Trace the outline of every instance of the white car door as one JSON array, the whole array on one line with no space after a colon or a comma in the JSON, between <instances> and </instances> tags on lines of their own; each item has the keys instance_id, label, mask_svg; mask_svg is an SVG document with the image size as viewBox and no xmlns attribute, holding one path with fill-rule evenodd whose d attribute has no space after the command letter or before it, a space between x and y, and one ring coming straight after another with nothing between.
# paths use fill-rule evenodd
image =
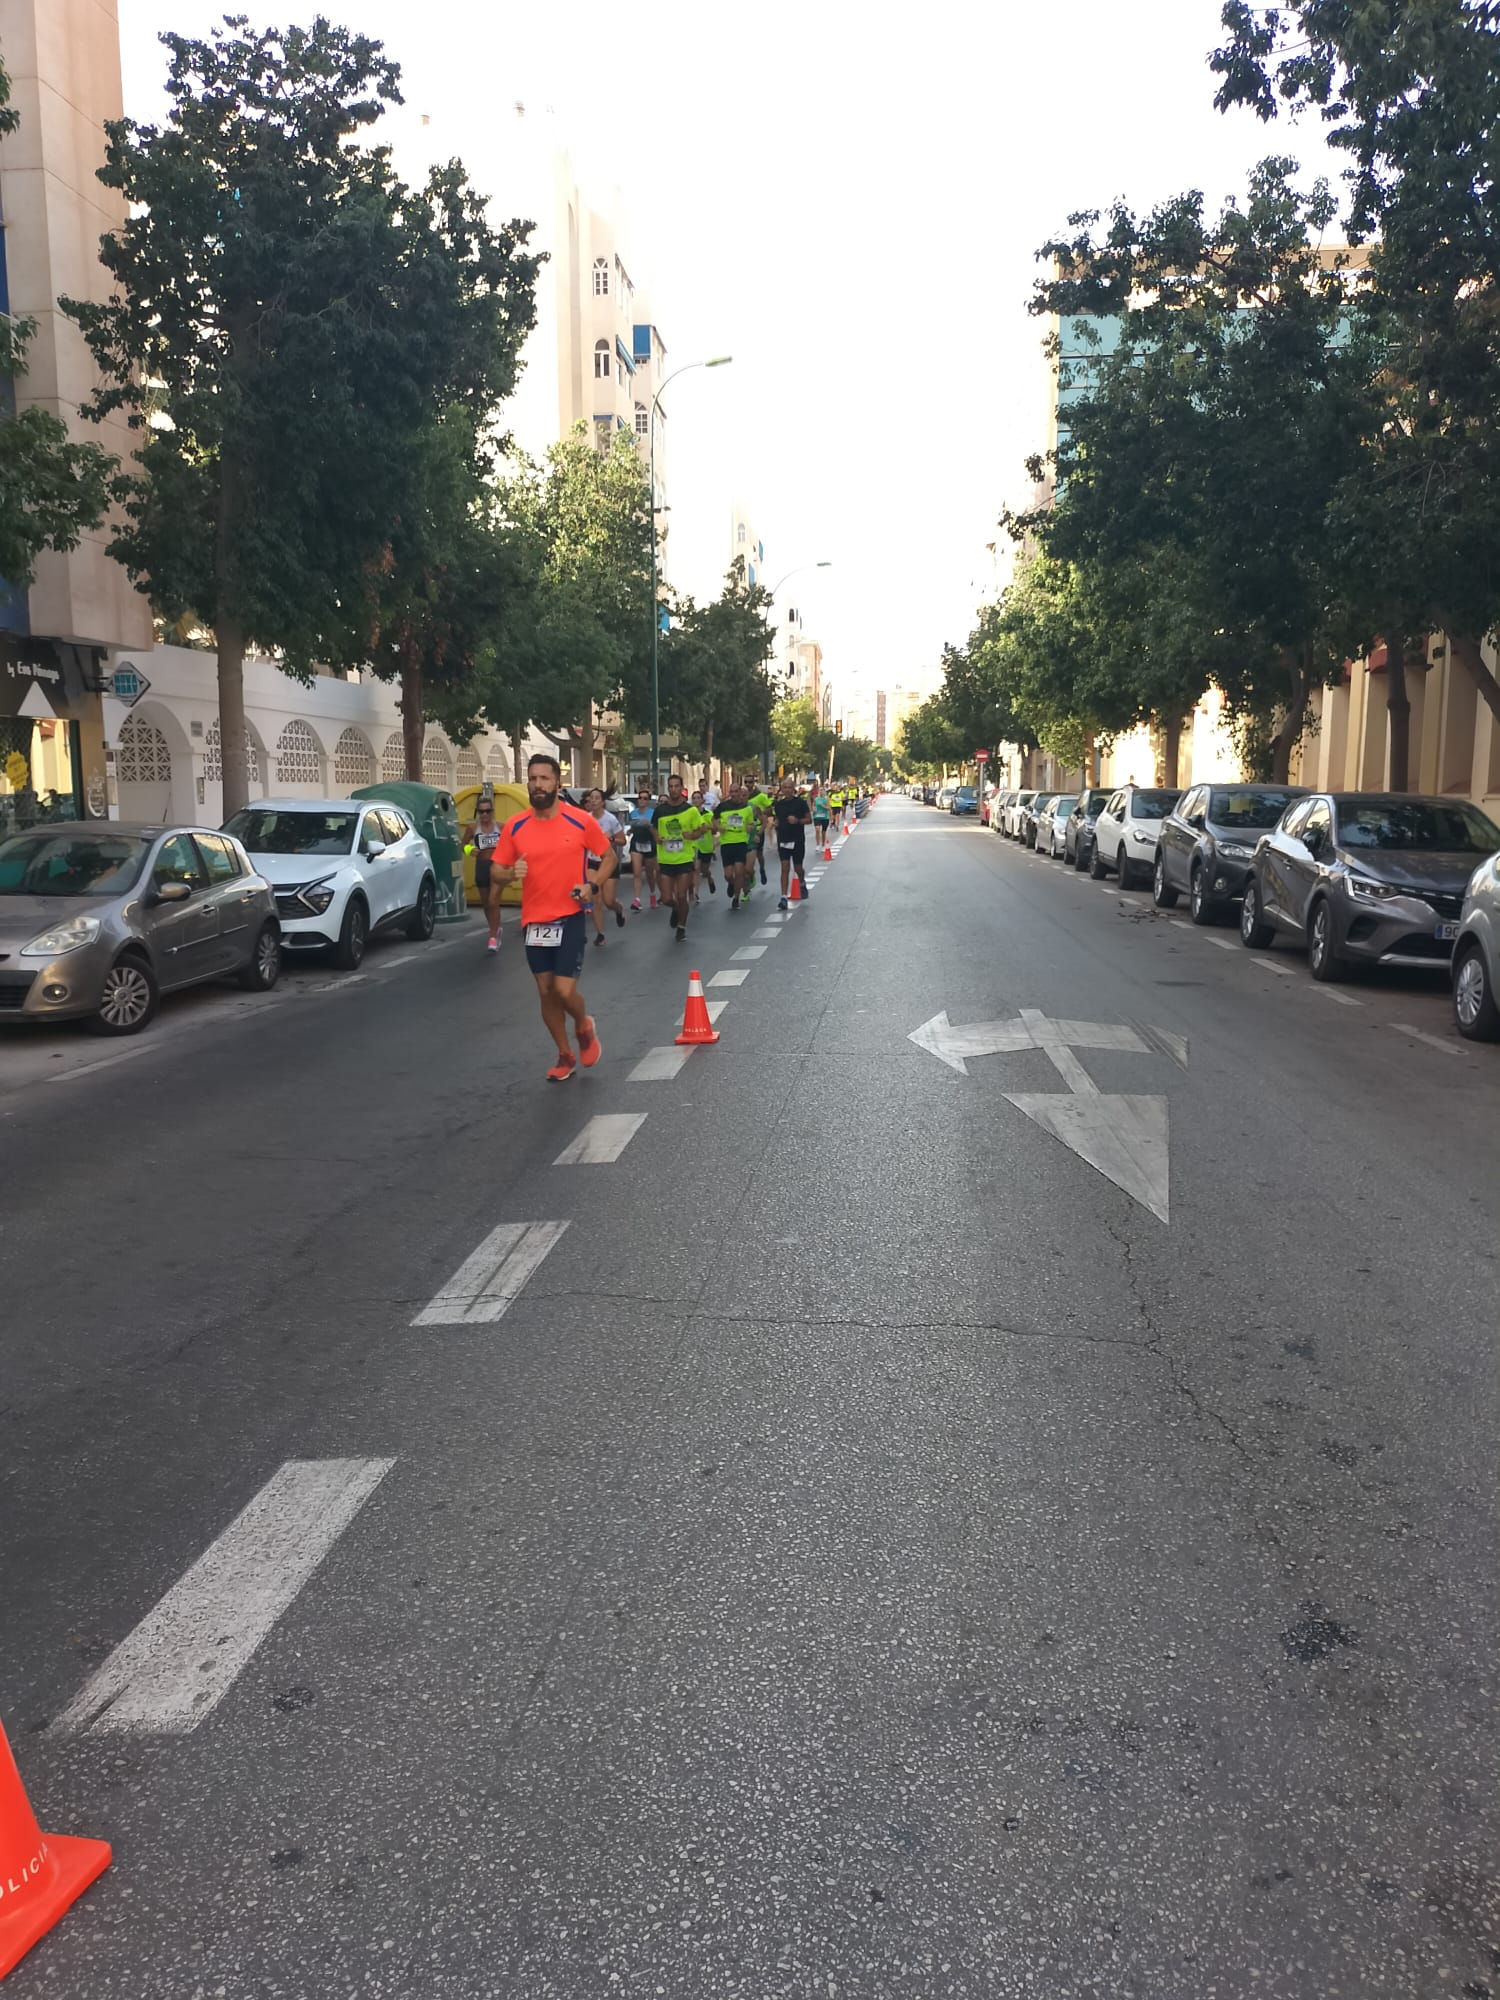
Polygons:
<instances>
[{"instance_id":1,"label":"white car door","mask_svg":"<svg viewBox=\"0 0 1500 2000\"><path fill-rule=\"evenodd\" d=\"M428 869L428 854L426 844L407 817L394 808L386 807L383 813L393 832L399 827L400 836L396 851L399 856L398 884L398 908L411 911L416 905L422 880Z\"/></svg>"},{"instance_id":2,"label":"white car door","mask_svg":"<svg viewBox=\"0 0 1500 2000\"><path fill-rule=\"evenodd\" d=\"M1117 868L1119 864L1120 843L1123 836L1123 823L1128 801L1125 791L1118 791L1112 795L1097 822L1095 839L1097 852L1101 860L1110 866Z\"/></svg>"},{"instance_id":3,"label":"white car door","mask_svg":"<svg viewBox=\"0 0 1500 2000\"><path fill-rule=\"evenodd\" d=\"M372 929L384 923L399 906L400 853L391 845L390 833L380 808L368 807L360 828L357 847L361 880L369 910Z\"/></svg>"}]
</instances>

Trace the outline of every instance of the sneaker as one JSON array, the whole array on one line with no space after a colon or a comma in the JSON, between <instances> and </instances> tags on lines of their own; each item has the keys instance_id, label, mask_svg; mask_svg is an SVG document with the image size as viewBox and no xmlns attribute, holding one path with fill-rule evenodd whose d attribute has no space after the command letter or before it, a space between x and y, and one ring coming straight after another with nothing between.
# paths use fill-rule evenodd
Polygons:
<instances>
[{"instance_id":1,"label":"sneaker","mask_svg":"<svg viewBox=\"0 0 1500 2000\"><path fill-rule=\"evenodd\" d=\"M676 941L680 943L686 941L687 931L685 925L677 925L675 931Z\"/></svg>"},{"instance_id":2,"label":"sneaker","mask_svg":"<svg viewBox=\"0 0 1500 2000\"><path fill-rule=\"evenodd\" d=\"M632 900L631 907L632 911L637 912L641 911L642 905L638 897ZM654 907L655 898L651 898Z\"/></svg>"},{"instance_id":3,"label":"sneaker","mask_svg":"<svg viewBox=\"0 0 1500 2000\"><path fill-rule=\"evenodd\" d=\"M602 947L605 943L605 935L602 931L596 934L593 942L596 947Z\"/></svg>"},{"instance_id":4,"label":"sneaker","mask_svg":"<svg viewBox=\"0 0 1500 2000\"><path fill-rule=\"evenodd\" d=\"M626 920L623 910L616 907L614 913L617 927L624 928Z\"/></svg>"},{"instance_id":5,"label":"sneaker","mask_svg":"<svg viewBox=\"0 0 1500 2000\"><path fill-rule=\"evenodd\" d=\"M656 909L659 904L659 896L653 893L649 899L649 908Z\"/></svg>"},{"instance_id":6,"label":"sneaker","mask_svg":"<svg viewBox=\"0 0 1500 2000\"><path fill-rule=\"evenodd\" d=\"M782 911L788 910L789 906L788 897L782 896L779 900L778 905L778 909Z\"/></svg>"},{"instance_id":7,"label":"sneaker","mask_svg":"<svg viewBox=\"0 0 1500 2000\"><path fill-rule=\"evenodd\" d=\"M590 1068L598 1063L602 1054L602 1047L596 1032L592 1017L586 1017L584 1023L578 1028L579 1061L583 1067Z\"/></svg>"},{"instance_id":8,"label":"sneaker","mask_svg":"<svg viewBox=\"0 0 1500 2000\"><path fill-rule=\"evenodd\" d=\"M810 898L810 890L804 878L801 883L802 900L806 900Z\"/></svg>"},{"instance_id":9,"label":"sneaker","mask_svg":"<svg viewBox=\"0 0 1500 2000\"><path fill-rule=\"evenodd\" d=\"M568 1080L573 1076L576 1065L576 1059L570 1051L565 1057L560 1055L546 1074L546 1080L553 1082L560 1082Z\"/></svg>"},{"instance_id":10,"label":"sneaker","mask_svg":"<svg viewBox=\"0 0 1500 2000\"><path fill-rule=\"evenodd\" d=\"M491 936L487 942L487 951L493 953L498 951L499 947L499 941L498 936Z\"/></svg>"},{"instance_id":11,"label":"sneaker","mask_svg":"<svg viewBox=\"0 0 1500 2000\"><path fill-rule=\"evenodd\" d=\"M716 884L712 877L708 877L708 886L710 894L717 894L717 889Z\"/></svg>"},{"instance_id":12,"label":"sneaker","mask_svg":"<svg viewBox=\"0 0 1500 2000\"><path fill-rule=\"evenodd\" d=\"M759 869L759 879L762 886L766 886L768 881L767 873L763 865Z\"/></svg>"},{"instance_id":13,"label":"sneaker","mask_svg":"<svg viewBox=\"0 0 1500 2000\"><path fill-rule=\"evenodd\" d=\"M731 912L738 911L740 899L738 895L732 895L728 906Z\"/></svg>"}]
</instances>

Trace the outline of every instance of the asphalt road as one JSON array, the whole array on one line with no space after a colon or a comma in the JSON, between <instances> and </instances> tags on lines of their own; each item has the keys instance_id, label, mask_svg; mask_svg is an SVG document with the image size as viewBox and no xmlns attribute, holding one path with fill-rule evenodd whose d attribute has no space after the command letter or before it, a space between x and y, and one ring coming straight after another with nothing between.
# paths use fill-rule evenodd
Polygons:
<instances>
[{"instance_id":1,"label":"asphalt road","mask_svg":"<svg viewBox=\"0 0 1500 2000\"><path fill-rule=\"evenodd\" d=\"M605 1061L558 1090L514 933L495 964L473 928L373 954L357 982L302 969L270 1003L204 994L124 1051L79 1039L0 1045L5 1330L0 1343L0 1709L44 1826L110 1838L114 1866L13 1977L6 1994L152 2000L858 1996L1361 1996L1500 1996L1496 1722L1496 1053L1456 1042L1440 990L1364 979L1333 1000L1286 951L1268 973L1229 930L1199 933L929 809L883 799L786 924L710 901L679 948L660 917L635 917L585 969ZM1167 1136L1168 1182L1125 1192L1055 1133ZM632 1070L673 1039L689 968L728 973L718 1046ZM909 1036L942 1013L950 1028L1001 1023L1015 1045L952 1068ZM611 1163L553 1164L578 1141Z\"/></svg>"}]
</instances>

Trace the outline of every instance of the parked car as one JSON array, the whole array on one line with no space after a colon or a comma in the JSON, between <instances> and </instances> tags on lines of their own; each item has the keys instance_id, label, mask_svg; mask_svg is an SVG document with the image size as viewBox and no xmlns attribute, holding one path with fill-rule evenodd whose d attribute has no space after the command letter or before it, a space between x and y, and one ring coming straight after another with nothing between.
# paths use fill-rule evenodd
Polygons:
<instances>
[{"instance_id":1,"label":"parked car","mask_svg":"<svg viewBox=\"0 0 1500 2000\"><path fill-rule=\"evenodd\" d=\"M950 810L953 798L958 788L956 784L944 784L937 792L935 802L939 810L946 811Z\"/></svg>"},{"instance_id":2,"label":"parked car","mask_svg":"<svg viewBox=\"0 0 1500 2000\"><path fill-rule=\"evenodd\" d=\"M1003 829L1004 833L1013 840L1020 840L1023 817L1026 809L1036 796L1035 791L1017 790L1010 794Z\"/></svg>"},{"instance_id":3,"label":"parked car","mask_svg":"<svg viewBox=\"0 0 1500 2000\"><path fill-rule=\"evenodd\" d=\"M1127 785L1114 791L1096 819L1089 871L1093 879L1101 880L1112 871L1117 872L1121 888L1127 889L1151 879L1160 826L1175 805L1180 794L1175 790Z\"/></svg>"},{"instance_id":4,"label":"parked car","mask_svg":"<svg viewBox=\"0 0 1500 2000\"><path fill-rule=\"evenodd\" d=\"M960 785L954 789L949 802L949 812L955 816L978 815L978 795L974 786Z\"/></svg>"},{"instance_id":5,"label":"parked car","mask_svg":"<svg viewBox=\"0 0 1500 2000\"><path fill-rule=\"evenodd\" d=\"M1495 855L1474 871L1468 885L1453 956L1453 996L1456 1027L1469 1040L1500 1040L1500 1006L1497 1002L1497 969L1500 965L1500 855Z\"/></svg>"},{"instance_id":6,"label":"parked car","mask_svg":"<svg viewBox=\"0 0 1500 2000\"><path fill-rule=\"evenodd\" d=\"M1464 908L1464 891L1480 860L1500 850L1500 828L1466 801L1404 794L1311 794L1290 806L1274 830L1260 836L1241 904L1241 938L1249 948L1266 948L1281 932L1307 944L1310 971L1320 981L1338 980L1352 962L1445 967L1451 962Z\"/></svg>"},{"instance_id":7,"label":"parked car","mask_svg":"<svg viewBox=\"0 0 1500 2000\"><path fill-rule=\"evenodd\" d=\"M1078 795L1067 823L1063 848L1063 859L1081 870L1087 867L1097 818L1111 795L1112 787L1090 787Z\"/></svg>"},{"instance_id":8,"label":"parked car","mask_svg":"<svg viewBox=\"0 0 1500 2000\"><path fill-rule=\"evenodd\" d=\"M1038 792L1023 812L1021 819L1021 840L1025 847L1035 849L1040 823L1057 794Z\"/></svg>"},{"instance_id":9,"label":"parked car","mask_svg":"<svg viewBox=\"0 0 1500 2000\"><path fill-rule=\"evenodd\" d=\"M85 822L43 824L0 840L0 1016L22 1020L86 1018L98 1033L123 1036L143 1029L155 1015L161 994L232 974L249 990L273 989L280 972L280 927L270 885L255 869L237 839L192 827Z\"/></svg>"},{"instance_id":10,"label":"parked car","mask_svg":"<svg viewBox=\"0 0 1500 2000\"><path fill-rule=\"evenodd\" d=\"M413 941L431 937L437 912L435 878L428 846L403 810L390 803L347 799L330 800L264 800L244 808L227 822L226 831L238 838L273 885L285 950L299 952L331 950L339 967L350 971L361 965L370 936L400 926Z\"/></svg>"},{"instance_id":11,"label":"parked car","mask_svg":"<svg viewBox=\"0 0 1500 2000\"><path fill-rule=\"evenodd\" d=\"M1038 817L1033 845L1038 855L1050 858L1063 853L1067 824L1077 800L1077 795L1058 794L1049 801L1045 815Z\"/></svg>"},{"instance_id":12,"label":"parked car","mask_svg":"<svg viewBox=\"0 0 1500 2000\"><path fill-rule=\"evenodd\" d=\"M1274 828L1290 804L1307 794L1305 787L1237 784L1190 786L1161 825L1154 866L1153 899L1159 909L1174 908L1182 891L1188 894L1193 922L1202 926L1214 922L1243 892L1260 834Z\"/></svg>"}]
</instances>

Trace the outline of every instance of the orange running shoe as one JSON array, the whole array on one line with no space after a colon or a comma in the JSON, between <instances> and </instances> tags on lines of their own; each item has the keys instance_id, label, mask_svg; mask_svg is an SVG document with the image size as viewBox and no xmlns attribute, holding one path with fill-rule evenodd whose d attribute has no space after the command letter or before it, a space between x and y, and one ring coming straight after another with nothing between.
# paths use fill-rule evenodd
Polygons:
<instances>
[{"instance_id":1,"label":"orange running shoe","mask_svg":"<svg viewBox=\"0 0 1500 2000\"><path fill-rule=\"evenodd\" d=\"M583 1067L591 1068L598 1063L602 1054L602 1049L592 1017L585 1017L585 1022L578 1028L579 1060Z\"/></svg>"},{"instance_id":2,"label":"orange running shoe","mask_svg":"<svg viewBox=\"0 0 1500 2000\"><path fill-rule=\"evenodd\" d=\"M571 1079L576 1066L576 1060L571 1053L564 1056L560 1055L554 1065L546 1074L546 1080L553 1082L560 1082Z\"/></svg>"}]
</instances>

